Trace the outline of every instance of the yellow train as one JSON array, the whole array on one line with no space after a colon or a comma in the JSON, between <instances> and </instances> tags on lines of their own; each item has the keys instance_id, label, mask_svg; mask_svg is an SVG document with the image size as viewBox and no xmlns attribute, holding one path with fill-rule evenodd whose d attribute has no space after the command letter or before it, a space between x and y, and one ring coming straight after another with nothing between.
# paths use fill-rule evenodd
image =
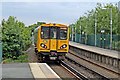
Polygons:
<instances>
[{"instance_id":1,"label":"yellow train","mask_svg":"<svg viewBox=\"0 0 120 80\"><path fill-rule=\"evenodd\" d=\"M35 29L34 32L34 37L35 51L39 57L40 61L51 59L60 60L64 60L64 58L66 54L67 52L68 54L69 44L69 30L67 25L60 24L56 24L51 23L47 24L43 24Z\"/></svg>"}]
</instances>

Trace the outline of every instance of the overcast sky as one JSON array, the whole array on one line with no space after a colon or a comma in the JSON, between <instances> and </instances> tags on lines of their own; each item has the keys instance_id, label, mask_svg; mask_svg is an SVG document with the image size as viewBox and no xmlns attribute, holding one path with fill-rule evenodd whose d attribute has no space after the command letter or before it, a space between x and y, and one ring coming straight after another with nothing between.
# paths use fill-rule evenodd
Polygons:
<instances>
[{"instance_id":1,"label":"overcast sky","mask_svg":"<svg viewBox=\"0 0 120 80\"><path fill-rule=\"evenodd\" d=\"M93 1L95 2L89 2L91 1L87 2L81 1L75 2L77 1L71 2L61 2L63 1L57 2L38 2L35 0L34 1L33 3L33 0L29 0L32 2L29 2L25 0L25 2L17 2L17 0L14 0L14 2L9 2L11 1L4 0L2 3L2 19L7 19L9 15L10 16L14 16L17 17L18 20L22 21L27 25L29 25L37 22L38 21L50 22L61 23L70 24L75 22L79 17L84 15L85 12L90 11L90 10L95 8L97 2ZM120 0L115 0L117 1L113 1L117 3ZM108 4L110 2L112 2L112 0L109 0ZM106 3L108 0L106 2L104 1L103 3Z\"/></svg>"}]
</instances>

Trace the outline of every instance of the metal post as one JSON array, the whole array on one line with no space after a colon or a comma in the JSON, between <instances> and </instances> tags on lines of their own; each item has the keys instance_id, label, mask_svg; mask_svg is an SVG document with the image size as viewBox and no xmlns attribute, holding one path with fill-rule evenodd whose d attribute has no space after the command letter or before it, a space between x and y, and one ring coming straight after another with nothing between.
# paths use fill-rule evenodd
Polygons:
<instances>
[{"instance_id":1,"label":"metal post","mask_svg":"<svg viewBox=\"0 0 120 80\"><path fill-rule=\"evenodd\" d=\"M32 31L32 43L34 46L34 36Z\"/></svg>"},{"instance_id":2,"label":"metal post","mask_svg":"<svg viewBox=\"0 0 120 80\"><path fill-rule=\"evenodd\" d=\"M95 14L95 47L96 45L96 37L97 27L96 29L97 24L96 15L96 11Z\"/></svg>"},{"instance_id":3,"label":"metal post","mask_svg":"<svg viewBox=\"0 0 120 80\"><path fill-rule=\"evenodd\" d=\"M110 49L112 49L112 8L110 8Z\"/></svg>"},{"instance_id":4,"label":"metal post","mask_svg":"<svg viewBox=\"0 0 120 80\"><path fill-rule=\"evenodd\" d=\"M75 43L76 41L76 26L75 28Z\"/></svg>"},{"instance_id":5,"label":"metal post","mask_svg":"<svg viewBox=\"0 0 120 80\"><path fill-rule=\"evenodd\" d=\"M72 27L72 42L73 40L73 25Z\"/></svg>"},{"instance_id":6,"label":"metal post","mask_svg":"<svg viewBox=\"0 0 120 80\"><path fill-rule=\"evenodd\" d=\"M70 26L70 33L69 38L71 39L69 39L71 42L72 34L72 30L71 32L72 28Z\"/></svg>"},{"instance_id":7,"label":"metal post","mask_svg":"<svg viewBox=\"0 0 120 80\"><path fill-rule=\"evenodd\" d=\"M80 36L79 40L80 40L79 42L81 42L81 27L80 25Z\"/></svg>"},{"instance_id":8,"label":"metal post","mask_svg":"<svg viewBox=\"0 0 120 80\"><path fill-rule=\"evenodd\" d=\"M82 25L81 27L81 44L82 42Z\"/></svg>"}]
</instances>

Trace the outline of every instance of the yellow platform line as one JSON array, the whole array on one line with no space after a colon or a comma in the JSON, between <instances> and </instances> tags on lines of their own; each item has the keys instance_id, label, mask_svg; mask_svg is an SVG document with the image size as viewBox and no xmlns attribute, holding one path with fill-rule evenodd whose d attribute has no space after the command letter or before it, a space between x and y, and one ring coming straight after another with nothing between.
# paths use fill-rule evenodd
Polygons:
<instances>
[{"instance_id":1,"label":"yellow platform line","mask_svg":"<svg viewBox=\"0 0 120 80\"><path fill-rule=\"evenodd\" d=\"M45 63L41 63L43 64L39 64L39 65L41 69L44 73L47 78L51 78L59 80L63 80L49 67L51 66L49 66Z\"/></svg>"},{"instance_id":2,"label":"yellow platform line","mask_svg":"<svg viewBox=\"0 0 120 80\"><path fill-rule=\"evenodd\" d=\"M37 63L29 63L30 68L33 75L33 76L36 80L40 78L47 78L42 71Z\"/></svg>"}]
</instances>

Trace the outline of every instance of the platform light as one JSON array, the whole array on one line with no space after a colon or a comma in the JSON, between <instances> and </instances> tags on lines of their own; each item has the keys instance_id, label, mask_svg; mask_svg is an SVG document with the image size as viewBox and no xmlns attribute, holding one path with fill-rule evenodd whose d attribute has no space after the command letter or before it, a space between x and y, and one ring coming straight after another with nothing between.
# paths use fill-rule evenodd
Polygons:
<instances>
[{"instance_id":1,"label":"platform light","mask_svg":"<svg viewBox=\"0 0 120 80\"><path fill-rule=\"evenodd\" d=\"M105 31L106 30L101 30L101 33L104 33Z\"/></svg>"},{"instance_id":2,"label":"platform light","mask_svg":"<svg viewBox=\"0 0 120 80\"><path fill-rule=\"evenodd\" d=\"M97 36L96 38L97 34L97 14L96 13L99 11L95 11L95 46L96 46L97 41L96 43L97 39L96 41Z\"/></svg>"}]
</instances>

